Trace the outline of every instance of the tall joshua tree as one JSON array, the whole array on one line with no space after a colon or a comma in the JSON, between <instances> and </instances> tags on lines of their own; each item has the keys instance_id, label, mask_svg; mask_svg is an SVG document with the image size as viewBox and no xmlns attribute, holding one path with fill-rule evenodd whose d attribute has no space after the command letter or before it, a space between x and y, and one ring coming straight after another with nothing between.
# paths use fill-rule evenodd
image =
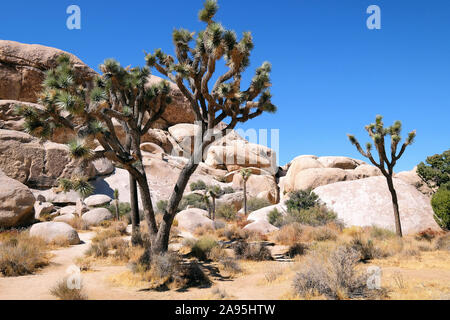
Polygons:
<instances>
[{"instance_id":1,"label":"tall joshua tree","mask_svg":"<svg viewBox=\"0 0 450 320\"><path fill-rule=\"evenodd\" d=\"M247 182L252 174L252 173L251 169L245 168L243 169L241 169L240 173L243 179L244 195L244 214L246 215L248 214L247 205Z\"/></svg>"},{"instance_id":2,"label":"tall joshua tree","mask_svg":"<svg viewBox=\"0 0 450 320\"><path fill-rule=\"evenodd\" d=\"M83 164L97 159L106 158L122 166L138 184L141 192L144 213L149 229L153 233L158 232L146 175L142 162L142 155L140 149L141 136L147 132L155 121L160 118L170 100L168 96L170 88L167 80L152 86L146 85L150 74L149 68L124 68L116 61L111 59L107 60L100 67L103 74L92 83L86 84L79 81L73 65L68 57L63 55L58 58L58 67L47 72L43 85L44 89L40 97L40 103L44 106L43 110L30 107L19 107L17 111L25 117L27 131L33 135L45 138L49 136L54 128L63 127L70 130L76 134L77 139L70 143L70 150L73 157L83 159ZM137 241L139 234L139 218L132 214L133 233L132 237L133 241ZM118 122L126 134L126 142L121 142L117 135L113 120ZM96 140L103 148L102 152L92 150Z\"/></svg>"},{"instance_id":3,"label":"tall joshua tree","mask_svg":"<svg viewBox=\"0 0 450 320\"><path fill-rule=\"evenodd\" d=\"M391 194L395 219L396 232L398 236L402 237L402 231L400 217L397 194L393 182L394 167L405 151L407 147L412 144L416 135L416 131L411 131L397 154L398 146L401 140L401 133L402 125L400 121L396 121L392 126L385 128L383 122L383 116L378 115L375 122L365 127L369 135L372 139L379 155L379 162L376 162L371 153L372 147L372 143L367 143L365 152L356 138L352 135L348 135L350 141L364 157L368 158L382 173L386 178L389 190ZM388 134L391 138L390 145L391 150L390 159L387 154L385 143L385 138Z\"/></svg>"},{"instance_id":4,"label":"tall joshua tree","mask_svg":"<svg viewBox=\"0 0 450 320\"><path fill-rule=\"evenodd\" d=\"M198 167L205 150L218 136L222 136L237 125L259 116L265 111L275 112L276 108L271 102L271 94L269 90L271 66L269 62L264 62L257 70L250 84L246 89L242 89L242 74L250 63L250 54L253 48L253 40L250 32L244 33L240 41L234 31L225 29L222 25L213 20L218 10L217 2L213 0L208 0L204 3L204 7L199 13L199 19L206 24L205 29L197 33L182 29L175 29L172 36L175 49L175 57L165 54L160 48L146 57L147 65L156 69L163 75L175 83L188 100L195 115L196 122L201 128L196 135L195 139L197 143L188 162L181 172L171 195L166 212L160 225L153 248L153 252L162 252L167 250L171 226L175 217L177 208L189 179ZM228 71L217 76L214 84L210 84L216 69L216 65L222 58ZM222 130L213 130L222 122L227 124Z\"/></svg>"}]
</instances>

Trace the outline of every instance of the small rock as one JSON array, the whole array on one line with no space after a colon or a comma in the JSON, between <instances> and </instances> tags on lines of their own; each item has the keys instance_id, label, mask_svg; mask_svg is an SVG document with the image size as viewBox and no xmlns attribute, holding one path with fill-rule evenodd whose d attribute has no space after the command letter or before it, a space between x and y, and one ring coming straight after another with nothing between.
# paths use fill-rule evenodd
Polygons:
<instances>
[{"instance_id":1,"label":"small rock","mask_svg":"<svg viewBox=\"0 0 450 320\"><path fill-rule=\"evenodd\" d=\"M84 203L89 207L97 207L109 204L112 200L109 196L101 194L97 194L89 197L85 199Z\"/></svg>"},{"instance_id":2,"label":"small rock","mask_svg":"<svg viewBox=\"0 0 450 320\"><path fill-rule=\"evenodd\" d=\"M113 216L109 210L105 208L97 208L92 210L91 210L86 213L82 216L82 218L89 226L93 226L98 225L102 222L113 218Z\"/></svg>"}]
</instances>

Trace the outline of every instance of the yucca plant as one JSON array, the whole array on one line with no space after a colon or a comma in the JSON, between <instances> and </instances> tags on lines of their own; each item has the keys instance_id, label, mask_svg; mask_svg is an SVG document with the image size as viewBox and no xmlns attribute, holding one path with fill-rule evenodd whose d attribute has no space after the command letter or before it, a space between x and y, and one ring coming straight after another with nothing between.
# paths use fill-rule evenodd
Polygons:
<instances>
[{"instance_id":1,"label":"yucca plant","mask_svg":"<svg viewBox=\"0 0 450 320\"><path fill-rule=\"evenodd\" d=\"M367 143L365 152L356 138L352 135L347 135L350 141L364 157L368 158L374 166L378 168L386 178L389 190L391 194L395 220L396 232L398 236L402 237L402 232L397 194L394 185L393 180L394 168L397 162L404 153L407 147L413 143L416 136L416 132L415 130L409 133L407 138L399 151L397 150L401 139L401 133L402 125L400 121L396 121L392 126L385 128L382 115L377 115L375 122L365 127L366 130L373 141L379 156L379 162L376 162L372 155L371 151L373 146L372 143ZM386 136L390 136L390 148L391 150L389 159L386 151L385 140Z\"/></svg>"}]
</instances>

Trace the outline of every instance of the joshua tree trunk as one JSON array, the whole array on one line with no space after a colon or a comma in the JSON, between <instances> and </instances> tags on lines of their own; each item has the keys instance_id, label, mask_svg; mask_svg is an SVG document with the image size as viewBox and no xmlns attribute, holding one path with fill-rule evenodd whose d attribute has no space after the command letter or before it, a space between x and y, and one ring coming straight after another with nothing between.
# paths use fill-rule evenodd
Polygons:
<instances>
[{"instance_id":1,"label":"joshua tree trunk","mask_svg":"<svg viewBox=\"0 0 450 320\"><path fill-rule=\"evenodd\" d=\"M212 220L215 221L215 214L216 204L215 206L216 198L214 197L212 197Z\"/></svg>"},{"instance_id":2,"label":"joshua tree trunk","mask_svg":"<svg viewBox=\"0 0 450 320\"><path fill-rule=\"evenodd\" d=\"M402 231L400 217L398 202L397 194L395 189L394 186L392 176L387 175L389 176L386 176L388 187L392 197L393 208L394 210L395 222L396 232L399 237L402 237Z\"/></svg>"},{"instance_id":3,"label":"joshua tree trunk","mask_svg":"<svg viewBox=\"0 0 450 320\"><path fill-rule=\"evenodd\" d=\"M119 200L117 199L113 202L115 202L116 220L118 221L120 220L119 207Z\"/></svg>"},{"instance_id":4,"label":"joshua tree trunk","mask_svg":"<svg viewBox=\"0 0 450 320\"><path fill-rule=\"evenodd\" d=\"M140 221L138 201L137 183L135 178L130 174L129 176L130 194L130 200L131 212L130 212L132 227L132 238L131 240L133 245L136 245L140 243Z\"/></svg>"},{"instance_id":5,"label":"joshua tree trunk","mask_svg":"<svg viewBox=\"0 0 450 320\"><path fill-rule=\"evenodd\" d=\"M246 217L247 215L247 193L246 182L244 179L244 213Z\"/></svg>"}]
</instances>

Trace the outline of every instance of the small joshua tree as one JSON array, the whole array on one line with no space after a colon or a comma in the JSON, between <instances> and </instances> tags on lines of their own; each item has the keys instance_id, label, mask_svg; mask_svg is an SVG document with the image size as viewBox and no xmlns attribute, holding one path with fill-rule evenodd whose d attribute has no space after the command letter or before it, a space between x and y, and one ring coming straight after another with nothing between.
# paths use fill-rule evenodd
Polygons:
<instances>
[{"instance_id":1,"label":"small joshua tree","mask_svg":"<svg viewBox=\"0 0 450 320\"><path fill-rule=\"evenodd\" d=\"M211 203L211 217L210 217L213 221L215 220L216 206L216 199L219 198L220 198L222 190L221 189L219 186L208 186L207 189L207 193L212 200Z\"/></svg>"},{"instance_id":2,"label":"small joshua tree","mask_svg":"<svg viewBox=\"0 0 450 320\"><path fill-rule=\"evenodd\" d=\"M243 179L244 195L244 213L246 216L248 212L247 207L247 182L252 174L252 173L251 169L245 168L240 170L240 173Z\"/></svg>"},{"instance_id":3,"label":"small joshua tree","mask_svg":"<svg viewBox=\"0 0 450 320\"><path fill-rule=\"evenodd\" d=\"M114 203L116 214L116 220L118 221L120 220L119 203L119 191L120 190L116 189L114 191Z\"/></svg>"},{"instance_id":4,"label":"small joshua tree","mask_svg":"<svg viewBox=\"0 0 450 320\"><path fill-rule=\"evenodd\" d=\"M396 232L398 236L402 237L402 231L400 217L397 194L393 182L394 167L405 151L407 147L412 144L416 135L416 131L410 132L406 140L397 154L398 146L401 140L401 133L402 125L400 121L396 121L391 127L385 128L383 122L383 116L378 115L375 122L365 127L369 135L372 139L379 155L379 162L376 162L371 153L372 147L372 143L367 143L365 152L356 138L352 135L348 135L350 141L364 157L368 158L374 166L375 165L380 170L387 180L388 187L392 197L395 220ZM385 142L385 138L388 134L391 138L390 146L391 148L391 154L389 159L386 151Z\"/></svg>"},{"instance_id":5,"label":"small joshua tree","mask_svg":"<svg viewBox=\"0 0 450 320\"><path fill-rule=\"evenodd\" d=\"M253 40L250 32L244 33L240 42L234 31L225 29L222 25L213 20L219 8L215 0L207 0L199 14L199 19L206 23L206 28L198 33L194 33L184 29L177 29L173 31L173 42L175 46L175 57L165 54L160 48L152 54L147 54L147 65L158 70L161 74L176 84L182 93L188 100L195 116L196 123L201 126L195 138L197 142L193 152L188 162L181 172L169 200L167 211L163 218L158 231L153 252L162 252L167 251L171 227L188 181L199 165L208 146L218 137L222 137L231 130L239 123L243 123L266 112L276 112L276 107L271 103L270 82L271 64L265 61L261 67L257 68L256 73L247 89L242 88L242 75L250 63L250 55L253 48ZM210 88L210 82L217 70L216 65L222 58L228 71L215 77L215 82ZM216 128L222 123L226 124L221 131Z\"/></svg>"}]
</instances>

